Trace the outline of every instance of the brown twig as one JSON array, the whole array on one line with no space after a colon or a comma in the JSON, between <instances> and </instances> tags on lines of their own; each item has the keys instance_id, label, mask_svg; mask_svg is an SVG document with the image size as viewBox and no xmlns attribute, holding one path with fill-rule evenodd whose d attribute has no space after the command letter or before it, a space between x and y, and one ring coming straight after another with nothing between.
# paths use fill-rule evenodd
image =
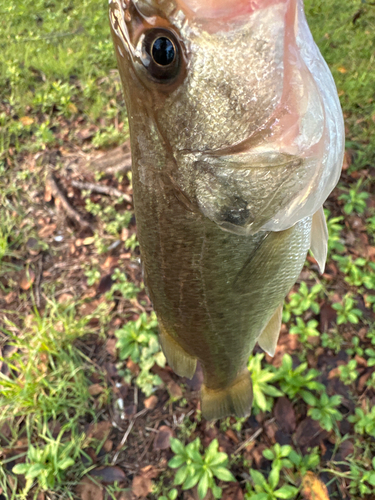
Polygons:
<instances>
[{"instance_id":1,"label":"brown twig","mask_svg":"<svg viewBox=\"0 0 375 500\"><path fill-rule=\"evenodd\" d=\"M54 197L59 199L68 216L75 220L79 225L85 228L90 228L92 231L93 229L92 225L81 216L70 204L67 198L59 186L55 177L53 173L48 174L47 182L50 186L51 192Z\"/></svg>"},{"instance_id":2,"label":"brown twig","mask_svg":"<svg viewBox=\"0 0 375 500\"><path fill-rule=\"evenodd\" d=\"M99 185L92 183L78 181L72 180L72 186L82 190L86 190L97 193L104 194L111 196L122 197L127 203L132 204L132 197L113 187L109 186L105 186Z\"/></svg>"},{"instance_id":3,"label":"brown twig","mask_svg":"<svg viewBox=\"0 0 375 500\"><path fill-rule=\"evenodd\" d=\"M105 169L105 173L114 175L117 173L125 173L131 170L132 163L131 159L131 155L130 153L126 155L125 155L121 162L116 165L109 167Z\"/></svg>"}]
</instances>

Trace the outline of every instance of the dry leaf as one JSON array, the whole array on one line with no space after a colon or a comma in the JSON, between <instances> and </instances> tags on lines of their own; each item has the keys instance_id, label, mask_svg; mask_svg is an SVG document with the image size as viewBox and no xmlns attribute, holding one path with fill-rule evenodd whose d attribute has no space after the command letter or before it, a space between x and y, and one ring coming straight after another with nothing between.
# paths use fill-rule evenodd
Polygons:
<instances>
[{"instance_id":1,"label":"dry leaf","mask_svg":"<svg viewBox=\"0 0 375 500\"><path fill-rule=\"evenodd\" d=\"M50 202L52 198L52 192L51 187L49 183L47 183L45 187L44 197L44 201L46 202Z\"/></svg>"},{"instance_id":2,"label":"dry leaf","mask_svg":"<svg viewBox=\"0 0 375 500\"><path fill-rule=\"evenodd\" d=\"M309 470L305 475L302 481L302 493L306 500L329 500L328 490L325 485L316 475Z\"/></svg>"},{"instance_id":3,"label":"dry leaf","mask_svg":"<svg viewBox=\"0 0 375 500\"><path fill-rule=\"evenodd\" d=\"M32 117L26 116L22 116L19 121L21 122L23 126L28 126L34 123L34 119Z\"/></svg>"},{"instance_id":4,"label":"dry leaf","mask_svg":"<svg viewBox=\"0 0 375 500\"><path fill-rule=\"evenodd\" d=\"M108 421L104 421L94 424L90 424L90 425L87 431L87 437L96 439L100 441L108 437L112 428L112 423Z\"/></svg>"},{"instance_id":5,"label":"dry leaf","mask_svg":"<svg viewBox=\"0 0 375 500\"><path fill-rule=\"evenodd\" d=\"M100 394L104 391L104 388L99 384L93 384L89 386L88 390L91 396L96 396Z\"/></svg>"},{"instance_id":6,"label":"dry leaf","mask_svg":"<svg viewBox=\"0 0 375 500\"><path fill-rule=\"evenodd\" d=\"M183 393L181 388L177 383L172 380L167 384L167 388L169 392L171 397L175 399L178 399L182 397Z\"/></svg>"},{"instance_id":7,"label":"dry leaf","mask_svg":"<svg viewBox=\"0 0 375 500\"><path fill-rule=\"evenodd\" d=\"M117 466L106 466L99 469L95 469L90 472L90 476L91 475L95 477L104 484L112 484L116 482L124 482L126 478L124 471Z\"/></svg>"},{"instance_id":8,"label":"dry leaf","mask_svg":"<svg viewBox=\"0 0 375 500\"><path fill-rule=\"evenodd\" d=\"M55 225L57 224L49 224L51 225L46 225L39 230L38 233L39 237L41 238L45 238L51 236L55 231L57 226Z\"/></svg>"},{"instance_id":9,"label":"dry leaf","mask_svg":"<svg viewBox=\"0 0 375 500\"><path fill-rule=\"evenodd\" d=\"M35 274L32 270L28 270L28 271L23 272L21 277L20 284L21 289L25 291L29 290L35 280Z\"/></svg>"},{"instance_id":10,"label":"dry leaf","mask_svg":"<svg viewBox=\"0 0 375 500\"><path fill-rule=\"evenodd\" d=\"M154 409L156 407L158 400L157 396L153 395L148 398L144 400L144 404L145 408L153 410L151 409Z\"/></svg>"},{"instance_id":11,"label":"dry leaf","mask_svg":"<svg viewBox=\"0 0 375 500\"><path fill-rule=\"evenodd\" d=\"M165 425L161 426L154 440L154 449L157 450L164 450L169 448L170 446L170 437L173 436L173 430L169 427Z\"/></svg>"},{"instance_id":12,"label":"dry leaf","mask_svg":"<svg viewBox=\"0 0 375 500\"><path fill-rule=\"evenodd\" d=\"M103 500L104 495L103 494L103 487L93 482L89 477L85 476L77 486L76 491L80 499L81 500Z\"/></svg>"},{"instance_id":13,"label":"dry leaf","mask_svg":"<svg viewBox=\"0 0 375 500\"><path fill-rule=\"evenodd\" d=\"M343 67L340 67L339 66L338 71L343 74L347 73L347 69Z\"/></svg>"},{"instance_id":14,"label":"dry leaf","mask_svg":"<svg viewBox=\"0 0 375 500\"><path fill-rule=\"evenodd\" d=\"M132 485L132 491L134 495L138 498L144 498L152 491L152 487L153 485L151 479L141 476L137 476L133 478Z\"/></svg>"},{"instance_id":15,"label":"dry leaf","mask_svg":"<svg viewBox=\"0 0 375 500\"><path fill-rule=\"evenodd\" d=\"M84 244L82 245L90 245L94 243L95 239L95 237L91 236L89 237L84 238L82 243Z\"/></svg>"}]
</instances>

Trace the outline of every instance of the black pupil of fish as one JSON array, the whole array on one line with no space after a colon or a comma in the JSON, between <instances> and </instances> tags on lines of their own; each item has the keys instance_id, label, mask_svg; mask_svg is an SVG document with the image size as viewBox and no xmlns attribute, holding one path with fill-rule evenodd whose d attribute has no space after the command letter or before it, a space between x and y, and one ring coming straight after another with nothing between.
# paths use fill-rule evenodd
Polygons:
<instances>
[{"instance_id":1,"label":"black pupil of fish","mask_svg":"<svg viewBox=\"0 0 375 500\"><path fill-rule=\"evenodd\" d=\"M170 64L174 61L175 55L175 48L172 42L168 38L164 37L158 37L154 42L152 48L152 56L155 62L162 66L166 66Z\"/></svg>"}]
</instances>

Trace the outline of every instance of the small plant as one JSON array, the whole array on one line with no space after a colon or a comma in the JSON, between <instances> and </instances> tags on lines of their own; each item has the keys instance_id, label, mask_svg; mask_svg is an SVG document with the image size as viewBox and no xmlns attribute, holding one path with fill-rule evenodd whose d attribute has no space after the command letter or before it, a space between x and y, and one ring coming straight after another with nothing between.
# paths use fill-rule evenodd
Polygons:
<instances>
[{"instance_id":1,"label":"small plant","mask_svg":"<svg viewBox=\"0 0 375 500\"><path fill-rule=\"evenodd\" d=\"M359 214L363 214L366 208L366 201L369 197L369 193L360 190L363 181L361 178L353 188L345 189L347 192L340 195L338 199L345 202L344 208L344 212L349 215L353 212L355 212Z\"/></svg>"},{"instance_id":2,"label":"small plant","mask_svg":"<svg viewBox=\"0 0 375 500\"><path fill-rule=\"evenodd\" d=\"M320 294L323 288L322 284L317 283L309 290L306 283L302 282L300 286L299 291L290 295L289 302L285 303L283 313L283 321L287 322L291 319L292 313L296 316L301 316L305 312L310 309L315 313L313 314L318 314L320 310L319 304L316 300Z\"/></svg>"},{"instance_id":3,"label":"small plant","mask_svg":"<svg viewBox=\"0 0 375 500\"><path fill-rule=\"evenodd\" d=\"M44 439L47 443L43 448L39 448L30 444L27 453L27 462L18 464L13 467L13 473L18 474L23 474L26 479L26 484L22 495L26 495L33 485L34 481L36 481L39 489L44 490L53 490L56 484L62 484L67 469L73 465L80 454L81 442L84 437L77 439L72 439L62 445L61 439L64 432L62 430L56 440L45 436Z\"/></svg>"},{"instance_id":4,"label":"small plant","mask_svg":"<svg viewBox=\"0 0 375 500\"><path fill-rule=\"evenodd\" d=\"M215 498L221 498L222 494L222 490L215 482L215 477L220 480L225 481L235 481L234 477L227 467L228 461L228 457L226 453L218 452L218 443L217 438L213 440L208 447L204 455L200 454L200 439L198 438L194 441L186 446L176 438L171 438L171 447L175 455L168 463L169 467L177 469L174 481L174 485L182 485L182 490L187 490L192 488L197 485L198 495L201 500L205 497L210 488Z\"/></svg>"},{"instance_id":5,"label":"small plant","mask_svg":"<svg viewBox=\"0 0 375 500\"><path fill-rule=\"evenodd\" d=\"M325 210L327 222L327 226L329 235L328 242L328 250L327 259L332 253L337 254L343 253L346 250L343 238L341 238L341 233L344 228L345 227L339 223L344 220L344 216L336 217L329 217L330 214L328 210Z\"/></svg>"},{"instance_id":6,"label":"small plant","mask_svg":"<svg viewBox=\"0 0 375 500\"><path fill-rule=\"evenodd\" d=\"M175 488L173 488L164 495L158 497L158 500L176 500L178 496L178 490Z\"/></svg>"},{"instance_id":7,"label":"small plant","mask_svg":"<svg viewBox=\"0 0 375 500\"><path fill-rule=\"evenodd\" d=\"M355 359L351 359L346 365L341 365L339 368L340 379L345 385L349 385L353 383L358 377L358 373L356 369L357 367L357 362Z\"/></svg>"},{"instance_id":8,"label":"small plant","mask_svg":"<svg viewBox=\"0 0 375 500\"><path fill-rule=\"evenodd\" d=\"M118 339L116 346L119 350L119 359L124 360L130 357L133 362L139 364L140 370L135 382L148 397L154 390L154 388L162 384L161 378L150 371L155 363L160 366L165 366L166 359L160 349L156 331L157 325L157 321L155 313L151 314L150 318L147 317L146 313L142 313L136 321L129 321L120 329L115 334ZM129 383L133 377L133 374L128 370L123 373Z\"/></svg>"},{"instance_id":9,"label":"small plant","mask_svg":"<svg viewBox=\"0 0 375 500\"><path fill-rule=\"evenodd\" d=\"M248 368L251 374L253 387L254 409L256 414L260 410L265 412L272 410L273 399L271 398L279 397L283 395L278 389L268 383L275 380L275 374L271 372L269 367L262 368L261 364L264 354L257 354L249 358Z\"/></svg>"},{"instance_id":10,"label":"small plant","mask_svg":"<svg viewBox=\"0 0 375 500\"><path fill-rule=\"evenodd\" d=\"M308 415L317 420L323 429L330 431L333 429L337 422L342 420L343 416L337 408L341 403L341 396L337 395L330 397L324 392L319 397L315 397L312 393L304 392L303 398L307 404L311 406L308 411Z\"/></svg>"},{"instance_id":11,"label":"small plant","mask_svg":"<svg viewBox=\"0 0 375 500\"><path fill-rule=\"evenodd\" d=\"M358 324L360 319L363 315L362 311L355 307L355 302L353 298L347 293L343 298L342 303L335 303L331 306L337 311L337 325L343 324L349 322L354 324Z\"/></svg>"},{"instance_id":12,"label":"small plant","mask_svg":"<svg viewBox=\"0 0 375 500\"><path fill-rule=\"evenodd\" d=\"M366 409L358 408L355 409L355 414L348 417L348 419L350 422L355 424L354 428L357 433L364 435L366 434L375 438L375 406L373 406L370 411L367 405Z\"/></svg>"},{"instance_id":13,"label":"small plant","mask_svg":"<svg viewBox=\"0 0 375 500\"><path fill-rule=\"evenodd\" d=\"M336 329L334 330L330 330L328 334L327 332L321 334L321 342L323 347L326 348L330 349L337 353L342 349L343 344L342 335L340 335L338 331Z\"/></svg>"},{"instance_id":14,"label":"small plant","mask_svg":"<svg viewBox=\"0 0 375 500\"><path fill-rule=\"evenodd\" d=\"M100 271L97 269L87 269L84 273L87 279L87 282L88 286L92 286L93 285L99 281L101 276Z\"/></svg>"},{"instance_id":15,"label":"small plant","mask_svg":"<svg viewBox=\"0 0 375 500\"><path fill-rule=\"evenodd\" d=\"M254 469L250 469L250 473L252 481L252 485L247 485L247 492L245 495L245 500L266 500L289 499L295 499L298 493L298 488L287 484L282 486L281 488L278 488L278 484L280 479L280 471L277 467L273 467L270 472L267 480L262 473Z\"/></svg>"},{"instance_id":16,"label":"small plant","mask_svg":"<svg viewBox=\"0 0 375 500\"><path fill-rule=\"evenodd\" d=\"M292 450L292 446L286 445L281 446L277 442L273 447L268 449L264 450L263 455L266 459L272 461L272 469L277 468L280 472L283 467L288 468L292 468L292 463L288 458Z\"/></svg>"},{"instance_id":17,"label":"small plant","mask_svg":"<svg viewBox=\"0 0 375 500\"><path fill-rule=\"evenodd\" d=\"M122 271L118 268L116 268L111 276L113 283L109 292L106 293L107 300L112 300L115 292L119 292L125 300L130 300L136 298L137 294L140 290L139 288L135 286L132 282L127 279L126 273Z\"/></svg>"},{"instance_id":18,"label":"small plant","mask_svg":"<svg viewBox=\"0 0 375 500\"><path fill-rule=\"evenodd\" d=\"M300 477L304 477L308 471L314 470L318 466L320 462L319 449L314 447L310 454L301 455L292 449L289 454L288 457L294 466L296 471Z\"/></svg>"},{"instance_id":19,"label":"small plant","mask_svg":"<svg viewBox=\"0 0 375 500\"><path fill-rule=\"evenodd\" d=\"M304 344L308 342L309 337L319 336L319 332L316 328L319 323L315 320L310 320L306 323L300 317L296 317L296 325L290 328L290 333L293 334L298 335L300 342Z\"/></svg>"},{"instance_id":20,"label":"small plant","mask_svg":"<svg viewBox=\"0 0 375 500\"><path fill-rule=\"evenodd\" d=\"M324 386L315 380L319 374L318 370L310 369L307 373L303 373L307 370L308 366L306 362L302 363L295 369L293 369L293 361L290 355L286 353L283 358L282 365L275 373L275 381L279 382L281 390L292 400L298 396L307 397L312 394L309 391L313 390L320 391L324 390Z\"/></svg>"},{"instance_id":21,"label":"small plant","mask_svg":"<svg viewBox=\"0 0 375 500\"><path fill-rule=\"evenodd\" d=\"M350 479L349 490L352 495L360 494L362 499L364 495L372 494L374 492L375 482L375 458L373 458L371 463L372 467L372 470L367 470L360 466L357 461L351 461L350 466Z\"/></svg>"}]
</instances>

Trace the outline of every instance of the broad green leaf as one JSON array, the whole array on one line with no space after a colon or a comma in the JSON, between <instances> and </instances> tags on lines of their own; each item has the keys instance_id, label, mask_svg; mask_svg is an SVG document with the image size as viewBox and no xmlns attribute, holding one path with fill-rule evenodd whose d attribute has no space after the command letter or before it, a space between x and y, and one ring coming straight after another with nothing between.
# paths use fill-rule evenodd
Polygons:
<instances>
[{"instance_id":1,"label":"broad green leaf","mask_svg":"<svg viewBox=\"0 0 375 500\"><path fill-rule=\"evenodd\" d=\"M274 494L277 498L284 499L295 499L298 493L298 489L292 486L286 485L283 486L283 487L275 491Z\"/></svg>"},{"instance_id":2,"label":"broad green leaf","mask_svg":"<svg viewBox=\"0 0 375 500\"><path fill-rule=\"evenodd\" d=\"M205 472L199 481L198 486L198 494L200 499L203 500L207 493L209 480L209 476L206 470Z\"/></svg>"},{"instance_id":3,"label":"broad green leaf","mask_svg":"<svg viewBox=\"0 0 375 500\"><path fill-rule=\"evenodd\" d=\"M61 462L58 463L58 467L59 469L64 470L71 466L75 463L73 459L71 458L67 458Z\"/></svg>"},{"instance_id":4,"label":"broad green leaf","mask_svg":"<svg viewBox=\"0 0 375 500\"><path fill-rule=\"evenodd\" d=\"M31 465L24 463L18 463L20 464L16 464L12 469L12 472L15 474L25 474Z\"/></svg>"},{"instance_id":5,"label":"broad green leaf","mask_svg":"<svg viewBox=\"0 0 375 500\"><path fill-rule=\"evenodd\" d=\"M176 455L168 462L168 466L172 468L176 468L180 467L184 462L185 464L185 457L184 457L181 455Z\"/></svg>"},{"instance_id":6,"label":"broad green leaf","mask_svg":"<svg viewBox=\"0 0 375 500\"><path fill-rule=\"evenodd\" d=\"M176 454L185 455L185 448L183 444L180 440L171 437L170 439L170 443L172 451Z\"/></svg>"},{"instance_id":7,"label":"broad green leaf","mask_svg":"<svg viewBox=\"0 0 375 500\"><path fill-rule=\"evenodd\" d=\"M201 476L200 474L195 471L192 472L194 473L190 473L184 482L182 488L183 490L187 490L193 488L198 482Z\"/></svg>"},{"instance_id":8,"label":"broad green leaf","mask_svg":"<svg viewBox=\"0 0 375 500\"><path fill-rule=\"evenodd\" d=\"M36 477L43 472L45 468L44 464L34 464L30 466L26 474L27 477L30 478L34 478Z\"/></svg>"},{"instance_id":9,"label":"broad green leaf","mask_svg":"<svg viewBox=\"0 0 375 500\"><path fill-rule=\"evenodd\" d=\"M185 480L187 476L188 471L188 467L189 466L185 465L178 470L175 476L174 483L175 485L179 485L182 484Z\"/></svg>"},{"instance_id":10,"label":"broad green leaf","mask_svg":"<svg viewBox=\"0 0 375 500\"><path fill-rule=\"evenodd\" d=\"M227 469L223 467L211 467L211 470L214 475L219 479L225 481L236 481L236 480L231 472Z\"/></svg>"}]
</instances>

